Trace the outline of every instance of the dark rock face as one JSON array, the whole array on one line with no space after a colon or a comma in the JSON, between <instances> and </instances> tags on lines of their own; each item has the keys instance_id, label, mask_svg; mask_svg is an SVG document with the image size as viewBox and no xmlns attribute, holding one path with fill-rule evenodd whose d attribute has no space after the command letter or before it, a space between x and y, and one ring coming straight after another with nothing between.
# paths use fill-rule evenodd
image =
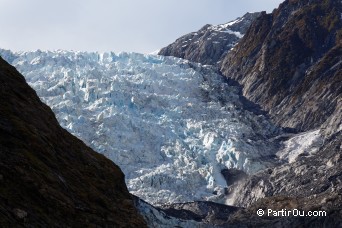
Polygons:
<instances>
[{"instance_id":1,"label":"dark rock face","mask_svg":"<svg viewBox=\"0 0 342 228\"><path fill-rule=\"evenodd\" d=\"M173 56L186 59L204 64L211 65L217 64L217 62L221 60L237 43L245 33L251 24L261 13L247 13L242 18L238 18L234 21L224 24L215 26L211 25L206 25L198 31L183 36L175 41L175 42L164 48L159 53L158 55Z\"/></svg>"},{"instance_id":2,"label":"dark rock face","mask_svg":"<svg viewBox=\"0 0 342 228\"><path fill-rule=\"evenodd\" d=\"M329 227L339 227L342 221L342 170L341 166L342 138L341 126L342 106L342 22L341 18L342 8L342 2L331 0L288 0L281 4L279 8L271 14L262 14L252 25L235 49L226 56L221 65L221 70L225 76L235 79L243 86L243 94L249 99L258 104L269 113L275 122L284 127L288 127L303 131L320 128L325 138L317 153L309 156L305 154L292 163L288 163L263 171L251 176L234 191L238 192L235 205L248 208L237 213L234 221L251 223L245 218L252 218L257 226L282 227L290 226ZM323 210L327 212L327 217L302 217L273 218L268 221L257 216L256 212L258 208L290 209L309 210Z\"/></svg>"},{"instance_id":3,"label":"dark rock face","mask_svg":"<svg viewBox=\"0 0 342 228\"><path fill-rule=\"evenodd\" d=\"M178 218L188 220L193 220L213 225L221 225L225 223L231 215L238 211L239 209L238 207L230 206L225 205L212 202L208 202L198 201L199 202L179 203L180 204L165 205L161 207L165 212L168 215Z\"/></svg>"},{"instance_id":4,"label":"dark rock face","mask_svg":"<svg viewBox=\"0 0 342 228\"><path fill-rule=\"evenodd\" d=\"M88 148L85 144L60 127L52 111L46 105L41 102L36 94L26 83L24 78L11 66L0 58L0 227L79 227L83 226L90 227L146 227L145 222L135 209L133 202L124 182L124 176L119 167L101 155Z\"/></svg>"},{"instance_id":5,"label":"dark rock face","mask_svg":"<svg viewBox=\"0 0 342 228\"><path fill-rule=\"evenodd\" d=\"M342 6L341 1L329 0L287 0L276 10L271 14L262 14L251 26L244 37L234 49L224 59L221 65L221 70L224 75L234 79L243 85L243 94L249 99L258 104L271 115L275 122L284 127L289 127L304 131L318 127L330 119L337 121L336 115L340 114L342 94L342 41L342 22L341 18Z\"/></svg>"},{"instance_id":6,"label":"dark rock face","mask_svg":"<svg viewBox=\"0 0 342 228\"><path fill-rule=\"evenodd\" d=\"M233 217L241 208L205 201L200 201L167 205L159 207L154 207L146 202L142 200L137 197L133 196L135 205L148 223L149 227L200 227L204 228L219 227L232 227L230 222L228 222L230 217ZM242 227L243 223L239 222L235 227Z\"/></svg>"},{"instance_id":7,"label":"dark rock face","mask_svg":"<svg viewBox=\"0 0 342 228\"><path fill-rule=\"evenodd\" d=\"M240 181L245 179L248 176L244 171L236 169L225 169L221 170L221 173L225 179L228 187Z\"/></svg>"}]
</instances>

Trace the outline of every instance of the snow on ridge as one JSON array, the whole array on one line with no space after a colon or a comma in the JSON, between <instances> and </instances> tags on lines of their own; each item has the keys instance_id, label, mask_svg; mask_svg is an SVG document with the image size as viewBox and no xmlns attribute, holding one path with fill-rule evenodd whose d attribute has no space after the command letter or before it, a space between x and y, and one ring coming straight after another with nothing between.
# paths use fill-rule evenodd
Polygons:
<instances>
[{"instance_id":1,"label":"snow on ridge","mask_svg":"<svg viewBox=\"0 0 342 228\"><path fill-rule=\"evenodd\" d=\"M227 23L223 24L222 23L222 27L227 28L229 26L231 26L235 24L243 21L244 19L242 16L241 18L237 18L237 19Z\"/></svg>"},{"instance_id":2,"label":"snow on ridge","mask_svg":"<svg viewBox=\"0 0 342 228\"><path fill-rule=\"evenodd\" d=\"M271 161L264 158L272 157L275 145L271 143L265 143L265 139L273 136L278 130L262 115L257 116L243 109L240 102L237 88L228 85L223 78L208 67L177 58L133 53L93 53L64 51L46 52L41 51L17 53L9 53L0 49L0 54L19 70L44 102L52 108L61 126L84 141L89 146L111 159L121 167L126 176L126 183L132 193L153 204L182 202L196 200L210 200L224 203L225 181L220 173L223 168L237 168L251 174L270 165Z\"/></svg>"},{"instance_id":3,"label":"snow on ridge","mask_svg":"<svg viewBox=\"0 0 342 228\"><path fill-rule=\"evenodd\" d=\"M235 35L236 36L239 38L242 38L244 35L239 32L233 31L228 29L224 31L223 32Z\"/></svg>"},{"instance_id":4,"label":"snow on ridge","mask_svg":"<svg viewBox=\"0 0 342 228\"><path fill-rule=\"evenodd\" d=\"M237 31L234 31L228 28L229 26L227 24L223 24L221 25L214 25L209 28L211 30L217 32L226 33L234 35L238 37L238 38L242 38L243 36L244 35Z\"/></svg>"},{"instance_id":5,"label":"snow on ridge","mask_svg":"<svg viewBox=\"0 0 342 228\"><path fill-rule=\"evenodd\" d=\"M239 32L240 31L235 31L231 29L232 27L233 26L244 21L247 18L243 17L240 17L234 20L223 24L216 25L212 25L208 28L211 30L218 32L222 32L231 34L237 36L239 38L241 38L245 35Z\"/></svg>"}]
</instances>

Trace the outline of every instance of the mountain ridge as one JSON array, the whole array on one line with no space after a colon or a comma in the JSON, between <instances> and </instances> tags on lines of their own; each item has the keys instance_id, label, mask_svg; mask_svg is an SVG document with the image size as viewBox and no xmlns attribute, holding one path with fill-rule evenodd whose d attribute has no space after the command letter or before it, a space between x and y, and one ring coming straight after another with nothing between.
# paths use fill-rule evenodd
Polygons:
<instances>
[{"instance_id":1,"label":"mountain ridge","mask_svg":"<svg viewBox=\"0 0 342 228\"><path fill-rule=\"evenodd\" d=\"M230 51L244 35L250 25L260 14L258 11L254 13L246 13L245 15L227 23L219 25L210 25L208 24L202 27L199 31L190 33L178 38L175 42L160 50L158 54L166 56L173 56L190 60L190 61L197 62L204 64L214 65L224 57L226 53Z\"/></svg>"}]
</instances>

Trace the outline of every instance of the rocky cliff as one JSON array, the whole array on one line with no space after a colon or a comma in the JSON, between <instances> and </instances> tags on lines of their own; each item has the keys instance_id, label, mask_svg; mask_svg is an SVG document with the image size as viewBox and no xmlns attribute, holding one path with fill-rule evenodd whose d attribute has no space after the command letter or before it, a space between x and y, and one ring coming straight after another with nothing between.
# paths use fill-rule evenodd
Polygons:
<instances>
[{"instance_id":1,"label":"rocky cliff","mask_svg":"<svg viewBox=\"0 0 342 228\"><path fill-rule=\"evenodd\" d=\"M263 13L251 26L244 37L235 48L224 58L220 67L223 74L236 80L243 85L243 94L249 99L261 105L263 109L269 112L275 122L281 126L294 128L303 131L319 127L329 119L336 122L328 126L341 126L341 118L336 118L339 114L341 109L342 77L342 61L341 57L342 51L342 22L341 18L342 8L342 1L326 0L287 0L270 14Z\"/></svg>"},{"instance_id":2,"label":"rocky cliff","mask_svg":"<svg viewBox=\"0 0 342 228\"><path fill-rule=\"evenodd\" d=\"M300 148L302 154L294 160L290 159L282 165L250 176L246 182L237 189L239 193L236 198L235 205L249 207L249 210L265 207L275 207L280 204L289 208L300 208L304 210L324 210L328 212L329 218L303 218L302 223L308 226L326 225L329 219L329 226L336 226L340 224L341 210L341 163L340 155L342 151L341 140L342 62L342 48L341 44L342 24L341 16L342 8L341 1L326 0L322 1L308 0L285 1L271 14L262 14L252 25L238 45L222 61L221 70L223 74L238 81L243 87L243 94L249 99L259 104L264 110L268 111L274 121L281 126L293 128L302 132L319 128L324 137L314 152L304 147ZM289 218L286 222L294 221L294 218ZM308 132L295 136L302 137ZM299 148L292 148L292 153Z\"/></svg>"},{"instance_id":3,"label":"rocky cliff","mask_svg":"<svg viewBox=\"0 0 342 228\"><path fill-rule=\"evenodd\" d=\"M183 36L178 39L173 43L162 49L158 55L173 56L186 59L204 64L214 65L224 57L237 43L243 36L251 24L260 14L259 12L256 13L248 13L243 16L225 24L217 25L206 25L199 30L200 31L190 33Z\"/></svg>"},{"instance_id":4,"label":"rocky cliff","mask_svg":"<svg viewBox=\"0 0 342 228\"><path fill-rule=\"evenodd\" d=\"M40 101L34 90L27 85L24 78L11 66L0 58L0 227L78 227L82 226L93 227L145 227L145 222L137 212L124 182L124 176L119 167L101 155L88 148L85 144L60 127L52 111Z\"/></svg>"}]
</instances>

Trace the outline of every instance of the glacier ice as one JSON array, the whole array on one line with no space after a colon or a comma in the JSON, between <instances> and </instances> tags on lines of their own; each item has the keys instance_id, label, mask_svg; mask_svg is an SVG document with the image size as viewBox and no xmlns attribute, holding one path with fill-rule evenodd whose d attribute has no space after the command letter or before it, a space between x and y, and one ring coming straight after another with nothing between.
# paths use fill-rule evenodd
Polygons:
<instances>
[{"instance_id":1,"label":"glacier ice","mask_svg":"<svg viewBox=\"0 0 342 228\"><path fill-rule=\"evenodd\" d=\"M13 53L2 49L0 54L20 71L42 100L51 107L62 127L81 139L92 148L108 157L121 167L126 177L126 182L130 192L155 205L196 200L210 200L224 203L224 190L227 186L220 170L226 168L237 168L251 174L272 164L272 159L275 155L276 142L266 140L277 134L279 129L272 125L265 116L245 110L240 100L237 87L230 86L224 78L209 67L172 57L131 53L95 53L64 51L39 51Z\"/></svg>"}]
</instances>

